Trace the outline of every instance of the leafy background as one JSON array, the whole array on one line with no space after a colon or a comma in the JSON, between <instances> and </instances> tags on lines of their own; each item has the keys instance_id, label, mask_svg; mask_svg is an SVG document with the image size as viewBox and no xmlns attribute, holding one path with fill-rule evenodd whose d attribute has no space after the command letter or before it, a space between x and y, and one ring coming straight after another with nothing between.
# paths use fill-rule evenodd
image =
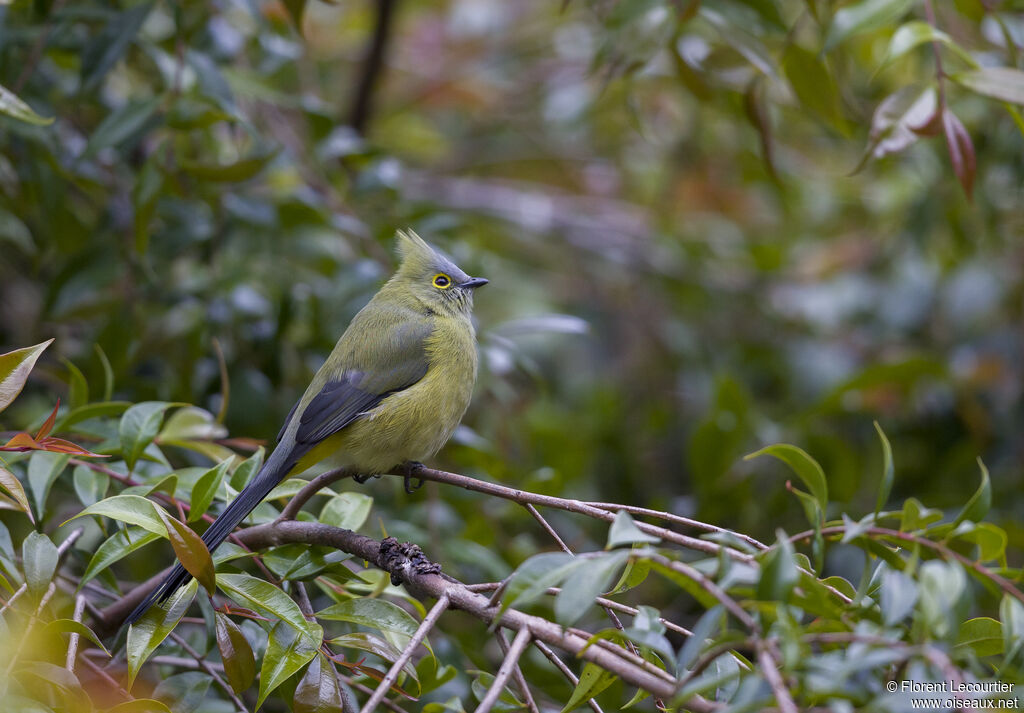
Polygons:
<instances>
[{"instance_id":1,"label":"leafy background","mask_svg":"<svg viewBox=\"0 0 1024 713\"><path fill-rule=\"evenodd\" d=\"M5 351L55 337L23 395L0 417L11 432L42 424L58 394L67 408L101 400L184 402L220 413L229 435L267 442L348 321L390 272L394 230L410 226L492 283L477 298L483 371L471 411L436 465L542 492L640 504L694 516L771 541L778 526L794 533L805 526L801 504L783 487L785 468L741 457L771 442L799 443L828 473L832 515L873 509L883 460L872 420L882 424L896 452L893 502L914 496L952 516L977 488L975 459L980 455L992 474L992 520L1008 533L1011 563L1020 564L1022 494L1022 185L1020 48L1024 19L1017 2L797 1L499 3L113 2L55 0L0 6L0 82L34 111L0 96L0 343ZM418 541L462 573L498 577L549 542L523 511L429 485L423 497L408 499L394 482L372 482L375 530ZM364 55L382 8L391 8L390 32L369 104L357 98L368 73ZM77 511L70 468L55 485L57 523ZM565 521L572 546L601 544L604 530ZM855 578L856 565L841 550L831 553L827 571ZM178 449L175 466L209 466L201 453ZM147 577L155 561L126 560L124 576ZM216 344L223 352L231 396L225 400ZM9 518L17 540L27 524Z\"/></svg>"}]
</instances>

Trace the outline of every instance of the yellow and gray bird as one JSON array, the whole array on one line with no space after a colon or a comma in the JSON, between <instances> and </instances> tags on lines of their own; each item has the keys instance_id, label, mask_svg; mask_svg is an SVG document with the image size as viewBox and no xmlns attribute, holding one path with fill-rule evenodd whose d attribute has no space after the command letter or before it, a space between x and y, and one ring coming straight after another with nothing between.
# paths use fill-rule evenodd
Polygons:
<instances>
[{"instance_id":1,"label":"yellow and gray bird","mask_svg":"<svg viewBox=\"0 0 1024 713\"><path fill-rule=\"evenodd\" d=\"M282 480L324 461L334 467L347 467L365 476L383 473L399 465L425 460L439 451L456 429L469 404L477 373L475 333L471 318L474 291L489 280L470 276L412 232L398 232L399 269L354 318L287 418L279 434L277 445L259 472L201 536L211 553L234 529ZM151 605L165 600L192 577L179 563L129 616L126 623L136 622Z\"/></svg>"}]
</instances>

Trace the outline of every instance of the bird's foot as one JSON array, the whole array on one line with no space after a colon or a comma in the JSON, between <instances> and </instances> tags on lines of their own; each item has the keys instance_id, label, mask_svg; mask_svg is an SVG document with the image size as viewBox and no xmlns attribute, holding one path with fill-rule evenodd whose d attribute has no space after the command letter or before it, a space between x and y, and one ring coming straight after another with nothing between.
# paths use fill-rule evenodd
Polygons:
<instances>
[{"instance_id":1,"label":"bird's foot","mask_svg":"<svg viewBox=\"0 0 1024 713\"><path fill-rule=\"evenodd\" d=\"M352 477L355 482L361 485L366 483L370 479L379 477L379 474L360 474L352 476Z\"/></svg>"},{"instance_id":2,"label":"bird's foot","mask_svg":"<svg viewBox=\"0 0 1024 713\"><path fill-rule=\"evenodd\" d=\"M381 568L390 573L392 584L397 586L403 582L402 574L420 575L431 574L441 574L441 565L431 561L425 554L419 546L411 543L401 543L392 537L387 537L381 543L377 563Z\"/></svg>"},{"instance_id":3,"label":"bird's foot","mask_svg":"<svg viewBox=\"0 0 1024 713\"><path fill-rule=\"evenodd\" d=\"M412 481L415 476L416 472L426 467L423 463L416 461L408 461L401 466L404 477L404 489L407 494L411 494L420 488L424 482L422 478L416 478L417 482L414 486Z\"/></svg>"}]
</instances>

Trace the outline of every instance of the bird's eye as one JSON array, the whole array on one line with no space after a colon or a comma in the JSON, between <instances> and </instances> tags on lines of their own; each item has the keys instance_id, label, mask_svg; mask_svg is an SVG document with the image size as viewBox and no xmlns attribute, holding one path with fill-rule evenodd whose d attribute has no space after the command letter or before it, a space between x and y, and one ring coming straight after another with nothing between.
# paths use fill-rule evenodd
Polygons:
<instances>
[{"instance_id":1,"label":"bird's eye","mask_svg":"<svg viewBox=\"0 0 1024 713\"><path fill-rule=\"evenodd\" d=\"M442 273L434 276L432 283L436 288L441 289L446 289L450 287L452 283L451 279L446 275Z\"/></svg>"}]
</instances>

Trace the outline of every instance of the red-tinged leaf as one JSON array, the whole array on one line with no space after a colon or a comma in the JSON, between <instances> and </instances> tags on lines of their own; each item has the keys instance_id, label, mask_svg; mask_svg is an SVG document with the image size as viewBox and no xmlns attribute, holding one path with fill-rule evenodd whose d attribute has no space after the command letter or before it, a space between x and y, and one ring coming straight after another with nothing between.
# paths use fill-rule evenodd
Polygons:
<instances>
[{"instance_id":1,"label":"red-tinged leaf","mask_svg":"<svg viewBox=\"0 0 1024 713\"><path fill-rule=\"evenodd\" d=\"M55 407L47 419L41 427L35 437L37 441L48 436L53 427L60 404L60 400L58 397Z\"/></svg>"},{"instance_id":2,"label":"red-tinged leaf","mask_svg":"<svg viewBox=\"0 0 1024 713\"><path fill-rule=\"evenodd\" d=\"M256 669L254 656L251 647L238 625L222 614L215 612L217 646L220 652L228 681L234 691L240 694L250 686L255 679Z\"/></svg>"},{"instance_id":3,"label":"red-tinged leaf","mask_svg":"<svg viewBox=\"0 0 1024 713\"><path fill-rule=\"evenodd\" d=\"M32 450L65 453L84 457L103 458L109 458L109 455L97 454L66 440L50 436L37 440L25 432L19 432L4 445L0 447L0 451L23 452Z\"/></svg>"},{"instance_id":4,"label":"red-tinged leaf","mask_svg":"<svg viewBox=\"0 0 1024 713\"><path fill-rule=\"evenodd\" d=\"M32 436L25 432L19 432L8 441L4 446L0 446L0 450L9 451L17 451L38 450L42 449Z\"/></svg>"},{"instance_id":5,"label":"red-tinged leaf","mask_svg":"<svg viewBox=\"0 0 1024 713\"><path fill-rule=\"evenodd\" d=\"M227 602L221 607L214 610L226 615L239 616L256 621L271 621L271 619L263 616L252 610L236 606L232 606Z\"/></svg>"},{"instance_id":6,"label":"red-tinged leaf","mask_svg":"<svg viewBox=\"0 0 1024 713\"><path fill-rule=\"evenodd\" d=\"M970 136L961 121L947 108L943 113L942 121L945 138L954 170L969 200L972 198L973 185L976 171L976 162L975 151Z\"/></svg>"},{"instance_id":7,"label":"red-tinged leaf","mask_svg":"<svg viewBox=\"0 0 1024 713\"><path fill-rule=\"evenodd\" d=\"M156 511L166 527L168 536L176 555L184 568L194 577L198 580L211 596L216 592L216 586L214 568L211 555L207 547L198 534L182 523L168 514L162 508L156 507Z\"/></svg>"}]
</instances>

